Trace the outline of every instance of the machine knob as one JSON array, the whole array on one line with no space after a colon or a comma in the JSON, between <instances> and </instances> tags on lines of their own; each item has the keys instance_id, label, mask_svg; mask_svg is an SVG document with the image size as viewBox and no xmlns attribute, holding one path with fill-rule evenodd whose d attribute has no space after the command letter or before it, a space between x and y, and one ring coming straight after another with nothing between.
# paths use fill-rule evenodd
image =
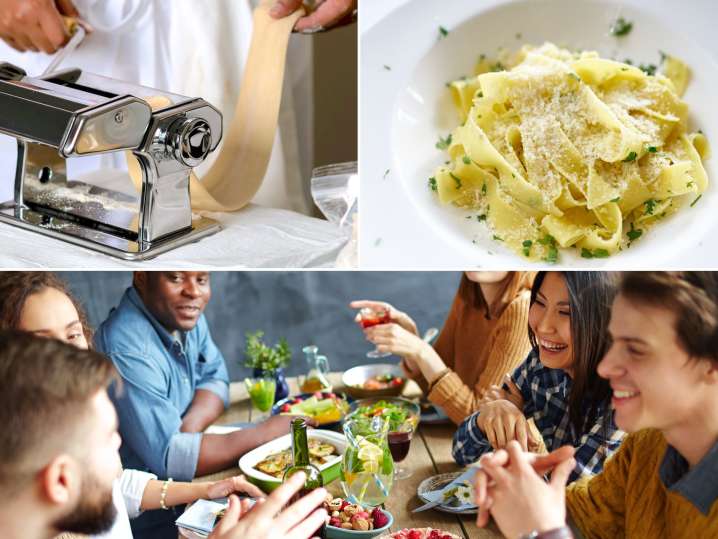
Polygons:
<instances>
[{"instance_id":1,"label":"machine knob","mask_svg":"<svg viewBox=\"0 0 718 539\"><path fill-rule=\"evenodd\" d=\"M210 125L205 120L198 118L183 118L175 122L170 129L170 141L175 158L188 167L195 167L204 161L210 152L212 144L212 135Z\"/></svg>"}]
</instances>

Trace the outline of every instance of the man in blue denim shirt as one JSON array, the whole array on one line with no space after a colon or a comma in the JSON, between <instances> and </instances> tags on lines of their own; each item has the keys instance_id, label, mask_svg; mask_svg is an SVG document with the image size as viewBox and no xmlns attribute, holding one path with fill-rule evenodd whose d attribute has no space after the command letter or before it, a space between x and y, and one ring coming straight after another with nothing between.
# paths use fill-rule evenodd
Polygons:
<instances>
[{"instance_id":1,"label":"man in blue denim shirt","mask_svg":"<svg viewBox=\"0 0 718 539\"><path fill-rule=\"evenodd\" d=\"M95 338L96 347L113 361L123 380L122 391L111 394L120 419L120 431L123 441L120 451L123 467L150 471L161 478L186 481L236 465L237 458L249 450L289 431L289 416L276 416L255 428L222 435L202 434L203 430L215 421L228 404L228 375L222 354L213 342L203 312L211 296L209 272L135 272L132 287L127 289L119 305L99 328ZM132 522L135 539L177 539L177 531L173 522L182 511L182 506L176 510L147 512Z\"/></svg>"}]
</instances>

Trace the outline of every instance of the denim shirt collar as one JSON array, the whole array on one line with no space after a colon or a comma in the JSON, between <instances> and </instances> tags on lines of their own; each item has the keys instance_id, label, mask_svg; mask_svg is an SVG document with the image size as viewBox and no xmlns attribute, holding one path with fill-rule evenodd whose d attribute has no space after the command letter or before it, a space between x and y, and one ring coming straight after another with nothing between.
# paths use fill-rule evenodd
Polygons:
<instances>
[{"instance_id":1,"label":"denim shirt collar","mask_svg":"<svg viewBox=\"0 0 718 539\"><path fill-rule=\"evenodd\" d=\"M661 481L668 490L679 493L697 508L706 516L710 513L711 508L718 498L718 441L692 470L685 458L672 446L668 445L659 469Z\"/></svg>"},{"instance_id":2,"label":"denim shirt collar","mask_svg":"<svg viewBox=\"0 0 718 539\"><path fill-rule=\"evenodd\" d=\"M149 321L157 333L165 347L169 350L178 345L183 352L183 345L186 336L184 332L179 332L179 338L168 331L154 316L146 307L135 287L132 286L126 290L125 299L137 309L141 312L144 317Z\"/></svg>"}]
</instances>

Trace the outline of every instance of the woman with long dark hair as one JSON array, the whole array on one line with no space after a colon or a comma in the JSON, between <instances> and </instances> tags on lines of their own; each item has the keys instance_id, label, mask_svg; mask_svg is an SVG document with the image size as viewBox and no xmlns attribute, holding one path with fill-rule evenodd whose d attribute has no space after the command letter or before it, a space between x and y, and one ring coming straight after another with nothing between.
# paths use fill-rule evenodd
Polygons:
<instances>
[{"instance_id":1,"label":"woman with long dark hair","mask_svg":"<svg viewBox=\"0 0 718 539\"><path fill-rule=\"evenodd\" d=\"M452 305L438 339L433 347L420 338L415 322L405 313L384 302L368 301L355 301L350 304L354 308L370 307L388 310L392 322L365 329L366 337L382 352L388 352L402 357L402 366L406 375L417 382L431 402L442 407L453 422L458 423L478 409L481 400L492 385L497 384L523 360L530 347L526 331L530 289L534 274L530 272L464 272Z\"/></svg>"},{"instance_id":2,"label":"woman with long dark hair","mask_svg":"<svg viewBox=\"0 0 718 539\"><path fill-rule=\"evenodd\" d=\"M533 419L548 450L568 444L576 447L576 466L571 479L600 472L606 458L619 447L623 434L613 423L610 407L610 389L607 382L596 374L597 366L609 345L606 331L615 284L615 274L604 272L540 272L534 281L529 312L529 337L532 349L525 361L511 375L500 394L486 399L477 412L466 419L454 435L453 454L456 461L463 465L476 461L484 453L505 447L510 440L517 440L524 450L532 447L527 421Z\"/></svg>"}]
</instances>

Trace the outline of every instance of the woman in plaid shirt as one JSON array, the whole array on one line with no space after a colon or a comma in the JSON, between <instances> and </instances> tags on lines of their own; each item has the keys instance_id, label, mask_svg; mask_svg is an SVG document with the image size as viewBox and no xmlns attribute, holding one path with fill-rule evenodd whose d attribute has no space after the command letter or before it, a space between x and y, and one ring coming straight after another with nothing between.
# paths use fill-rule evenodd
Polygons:
<instances>
[{"instance_id":1,"label":"woman in plaid shirt","mask_svg":"<svg viewBox=\"0 0 718 539\"><path fill-rule=\"evenodd\" d=\"M610 315L610 306L615 286L615 275L607 272L539 272L533 285L529 313L529 335L533 348L526 360L508 377L502 389L497 391L482 404L478 411L460 424L454 436L453 455L458 464L465 465L477 461L482 454L505 447L510 440L517 440L524 449L537 449L542 443L531 434L527 419L533 419L549 451L568 444L576 448L576 466L570 480L600 472L607 457L617 450L624 435L613 423L608 382L597 375L596 369L608 346L606 330Z\"/></svg>"}]
</instances>

